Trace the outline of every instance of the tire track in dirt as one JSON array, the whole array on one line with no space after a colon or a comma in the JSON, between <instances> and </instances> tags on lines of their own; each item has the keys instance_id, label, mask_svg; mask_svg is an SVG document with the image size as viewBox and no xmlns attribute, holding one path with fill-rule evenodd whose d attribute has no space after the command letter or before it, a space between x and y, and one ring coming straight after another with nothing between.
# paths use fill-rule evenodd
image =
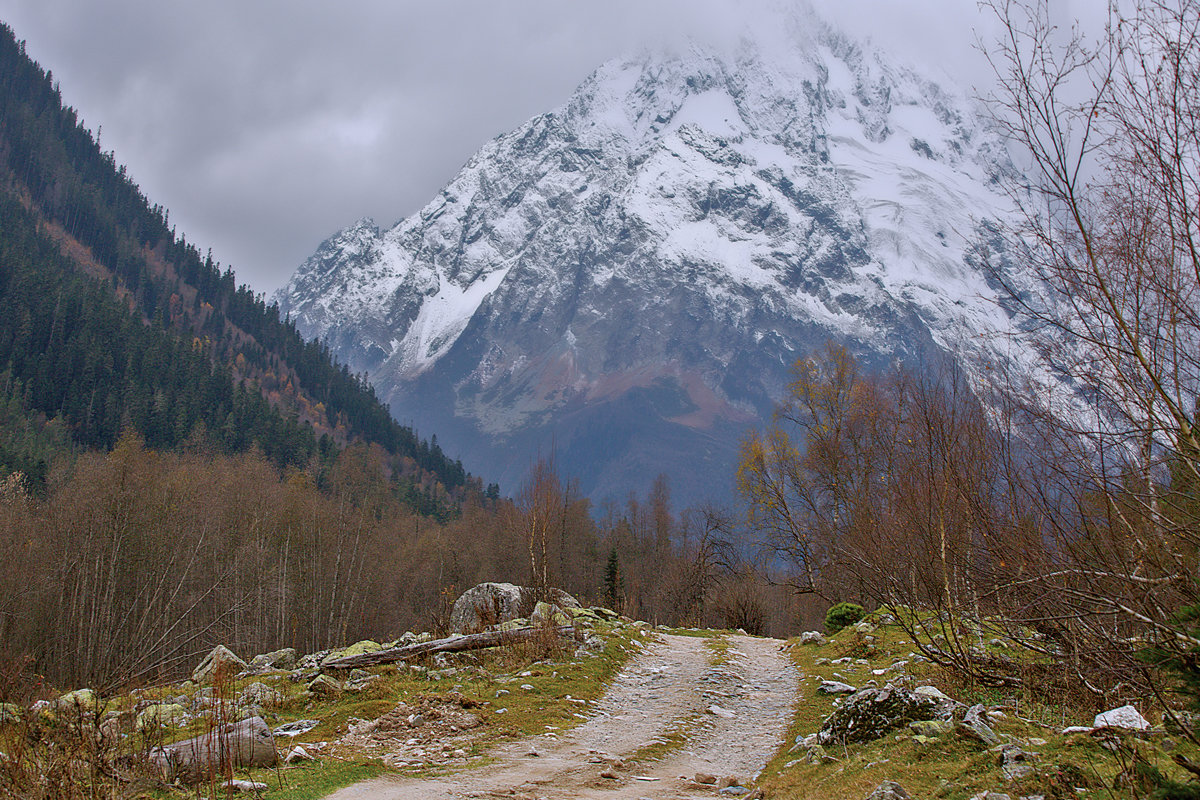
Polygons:
<instances>
[{"instance_id":1,"label":"tire track in dirt","mask_svg":"<svg viewBox=\"0 0 1200 800\"><path fill-rule=\"evenodd\" d=\"M783 741L795 701L798 675L777 640L732 636L726 664L712 665L702 638L662 635L619 674L603 698L595 703L588 721L560 736L550 733L503 745L492 751L493 763L431 780L387 776L347 787L329 796L329 800L391 800L487 798L513 797L542 800L564 800L568 798L652 798L656 800L715 796L715 788L696 785L690 780L699 772L750 780L758 773ZM631 761L635 757L656 752L666 754L658 760Z\"/></svg>"}]
</instances>

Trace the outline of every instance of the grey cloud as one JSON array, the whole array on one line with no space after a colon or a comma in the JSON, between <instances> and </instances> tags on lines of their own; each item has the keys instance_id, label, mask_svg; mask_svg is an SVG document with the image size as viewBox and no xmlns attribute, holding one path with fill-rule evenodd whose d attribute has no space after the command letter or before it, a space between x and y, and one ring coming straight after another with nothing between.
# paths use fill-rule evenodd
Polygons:
<instances>
[{"instance_id":1,"label":"grey cloud","mask_svg":"<svg viewBox=\"0 0 1200 800\"><path fill-rule=\"evenodd\" d=\"M364 215L389 225L426 203L483 142L562 102L592 69L623 50L677 36L726 36L783 2L740 0L611 1L567 4L558 0L431 0L422 3L367 0L339 3L285 0L212 0L202 3L165 3L148 0L0 0L0 17L28 42L29 52L57 76L66 98L93 129L103 125L102 147L114 150L152 201L168 206L177 227L202 248L208 247L256 290L271 292L330 233ZM898 3L882 0L833 0L815 5L832 21L855 34L865 33L911 60L933 61L979 82L987 77L973 49L973 26L987 25L972 3L956 0Z\"/></svg>"}]
</instances>

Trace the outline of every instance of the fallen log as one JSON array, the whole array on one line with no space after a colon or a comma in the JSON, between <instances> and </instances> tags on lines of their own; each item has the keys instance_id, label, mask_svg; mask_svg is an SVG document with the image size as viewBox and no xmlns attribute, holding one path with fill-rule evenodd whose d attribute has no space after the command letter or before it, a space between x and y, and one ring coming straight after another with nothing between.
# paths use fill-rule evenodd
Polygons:
<instances>
[{"instance_id":1,"label":"fallen log","mask_svg":"<svg viewBox=\"0 0 1200 800\"><path fill-rule=\"evenodd\" d=\"M557 626L552 628L526 627L503 631L491 631L450 637L335 659L321 665L320 671L349 669L393 663L427 654L441 652L458 652L489 648L529 641L550 631L559 636L570 637L574 632L573 626Z\"/></svg>"},{"instance_id":2,"label":"fallen log","mask_svg":"<svg viewBox=\"0 0 1200 800\"><path fill-rule=\"evenodd\" d=\"M224 725L188 740L153 749L150 754L151 761L160 769L165 780L170 781L177 779L194 784L219 776L226 776L230 770L246 767L272 767L279 762L271 730L260 717L253 717L243 721Z\"/></svg>"}]
</instances>

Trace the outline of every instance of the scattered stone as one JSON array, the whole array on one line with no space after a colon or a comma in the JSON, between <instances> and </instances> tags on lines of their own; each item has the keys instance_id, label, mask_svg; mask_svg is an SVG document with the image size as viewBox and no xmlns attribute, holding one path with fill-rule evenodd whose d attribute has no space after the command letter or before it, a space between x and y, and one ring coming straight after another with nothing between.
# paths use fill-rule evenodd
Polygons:
<instances>
[{"instance_id":1,"label":"scattered stone","mask_svg":"<svg viewBox=\"0 0 1200 800\"><path fill-rule=\"evenodd\" d=\"M817 690L818 693L831 695L852 694L857 691L857 688L846 683L838 681L822 681Z\"/></svg>"},{"instance_id":2,"label":"scattered stone","mask_svg":"<svg viewBox=\"0 0 1200 800\"><path fill-rule=\"evenodd\" d=\"M365 721L357 718L350 718L347 722L348 733L363 736L373 733L379 726L379 719Z\"/></svg>"},{"instance_id":3,"label":"scattered stone","mask_svg":"<svg viewBox=\"0 0 1200 800\"><path fill-rule=\"evenodd\" d=\"M194 670L191 676L191 680L198 684L204 684L211 680L214 672L220 668L225 668L234 674L247 670L248 664L223 645L217 645L200 663Z\"/></svg>"},{"instance_id":4,"label":"scattered stone","mask_svg":"<svg viewBox=\"0 0 1200 800\"><path fill-rule=\"evenodd\" d=\"M1060 734L1064 736L1069 736L1073 734L1086 734L1092 732L1093 728L1089 726L1068 726L1060 731Z\"/></svg>"},{"instance_id":5,"label":"scattered stone","mask_svg":"<svg viewBox=\"0 0 1200 800\"><path fill-rule=\"evenodd\" d=\"M719 717L726 719L730 719L734 718L735 714L733 711L723 708L716 704L712 704L707 709L708 712Z\"/></svg>"},{"instance_id":6,"label":"scattered stone","mask_svg":"<svg viewBox=\"0 0 1200 800\"><path fill-rule=\"evenodd\" d=\"M240 700L244 703L250 703L262 706L277 704L284 698L281 691L264 683L256 681L244 687L240 694Z\"/></svg>"},{"instance_id":7,"label":"scattered stone","mask_svg":"<svg viewBox=\"0 0 1200 800\"><path fill-rule=\"evenodd\" d=\"M1195 713L1182 710L1174 710L1169 713L1163 713L1163 725L1168 732L1179 734L1186 734L1197 727L1200 722L1200 715Z\"/></svg>"},{"instance_id":8,"label":"scattered stone","mask_svg":"<svg viewBox=\"0 0 1200 800\"><path fill-rule=\"evenodd\" d=\"M239 779L230 779L223 784L221 788L239 792L264 792L270 787L265 783Z\"/></svg>"},{"instance_id":9,"label":"scattered stone","mask_svg":"<svg viewBox=\"0 0 1200 800\"><path fill-rule=\"evenodd\" d=\"M825 636L820 631L807 631L800 634L799 640L801 645L814 645L819 646L825 644L826 640Z\"/></svg>"},{"instance_id":10,"label":"scattered stone","mask_svg":"<svg viewBox=\"0 0 1200 800\"><path fill-rule=\"evenodd\" d=\"M319 720L306 719L296 721L284 724L274 729L273 736L280 736L295 737L311 730L320 724Z\"/></svg>"},{"instance_id":11,"label":"scattered stone","mask_svg":"<svg viewBox=\"0 0 1200 800\"><path fill-rule=\"evenodd\" d=\"M1034 769L1032 765L1034 754L1028 752L1015 745L1006 744L1001 746L1000 753L1000 762L1003 776L1006 781L1013 781L1027 777L1033 773Z\"/></svg>"},{"instance_id":12,"label":"scattered stone","mask_svg":"<svg viewBox=\"0 0 1200 800\"><path fill-rule=\"evenodd\" d=\"M721 776L717 782L718 789L722 789L740 785L740 779L736 776Z\"/></svg>"},{"instance_id":13,"label":"scattered stone","mask_svg":"<svg viewBox=\"0 0 1200 800\"><path fill-rule=\"evenodd\" d=\"M618 775L614 771L610 769L606 769L599 773L599 777L610 780L618 780Z\"/></svg>"},{"instance_id":14,"label":"scattered stone","mask_svg":"<svg viewBox=\"0 0 1200 800\"><path fill-rule=\"evenodd\" d=\"M831 759L822 745L814 743L805 747L805 752L804 761L815 765Z\"/></svg>"},{"instance_id":15,"label":"scattered stone","mask_svg":"<svg viewBox=\"0 0 1200 800\"><path fill-rule=\"evenodd\" d=\"M910 796L903 788L900 784L894 781L885 781L876 787L866 796L866 800L910 800Z\"/></svg>"},{"instance_id":16,"label":"scattered stone","mask_svg":"<svg viewBox=\"0 0 1200 800\"><path fill-rule=\"evenodd\" d=\"M728 786L719 790L717 794L729 796L741 796L749 793L750 790L746 787L737 784Z\"/></svg>"},{"instance_id":17,"label":"scattered stone","mask_svg":"<svg viewBox=\"0 0 1200 800\"><path fill-rule=\"evenodd\" d=\"M1093 727L1098 728L1108 727L1135 730L1146 730L1150 728L1150 724L1137 710L1133 705L1126 705L1121 707L1109 710L1097 715L1094 720Z\"/></svg>"},{"instance_id":18,"label":"scattered stone","mask_svg":"<svg viewBox=\"0 0 1200 800\"><path fill-rule=\"evenodd\" d=\"M285 759L286 763L293 764L316 761L316 758L301 746L295 746L288 754Z\"/></svg>"},{"instance_id":19,"label":"scattered stone","mask_svg":"<svg viewBox=\"0 0 1200 800\"><path fill-rule=\"evenodd\" d=\"M965 738L980 742L989 747L999 744L1000 739L985 721L986 714L982 704L976 704L968 709L963 719L959 724L957 730Z\"/></svg>"},{"instance_id":20,"label":"scattered stone","mask_svg":"<svg viewBox=\"0 0 1200 800\"><path fill-rule=\"evenodd\" d=\"M694 777L694 781L699 784L708 785L715 785L717 781L717 777L714 775L706 773L697 773Z\"/></svg>"},{"instance_id":21,"label":"scattered stone","mask_svg":"<svg viewBox=\"0 0 1200 800\"><path fill-rule=\"evenodd\" d=\"M1011 800L1010 795L992 790L987 790L971 797L970 800Z\"/></svg>"}]
</instances>

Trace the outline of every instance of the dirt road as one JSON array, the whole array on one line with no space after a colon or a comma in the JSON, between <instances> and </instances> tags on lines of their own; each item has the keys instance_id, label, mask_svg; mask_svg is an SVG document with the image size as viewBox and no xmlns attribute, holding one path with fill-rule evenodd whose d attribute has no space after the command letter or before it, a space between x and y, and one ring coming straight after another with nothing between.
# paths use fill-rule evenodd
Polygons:
<instances>
[{"instance_id":1,"label":"dirt road","mask_svg":"<svg viewBox=\"0 0 1200 800\"><path fill-rule=\"evenodd\" d=\"M501 746L493 751L494 763L437 779L386 777L353 785L330 795L330 800L396 800L512 797L542 800L573 798L687 798L716 796L716 787L696 784L693 779L699 772L749 783L782 743L794 703L798 677L778 640L733 636L726 664L711 665L711 652L700 638L664 635L627 666L584 724L558 737L553 733Z\"/></svg>"}]
</instances>

